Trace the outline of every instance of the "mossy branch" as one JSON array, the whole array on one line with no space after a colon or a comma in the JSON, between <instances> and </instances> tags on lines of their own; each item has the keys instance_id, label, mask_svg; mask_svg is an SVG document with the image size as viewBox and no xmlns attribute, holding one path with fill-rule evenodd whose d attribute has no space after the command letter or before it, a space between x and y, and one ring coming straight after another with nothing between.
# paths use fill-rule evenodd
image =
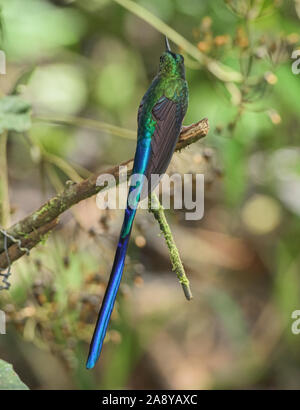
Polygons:
<instances>
[{"instance_id":1,"label":"mossy branch","mask_svg":"<svg viewBox=\"0 0 300 410\"><path fill-rule=\"evenodd\" d=\"M187 300L192 300L192 295L189 284L189 281L186 275L180 256L178 249L176 245L169 225L165 216L164 209L158 198L154 192L149 197L149 212L153 213L153 214L159 225L162 233L164 237L169 250L169 254L172 265L172 269L176 274L180 283L181 283L185 296Z\"/></svg>"},{"instance_id":2,"label":"mossy branch","mask_svg":"<svg viewBox=\"0 0 300 410\"><path fill-rule=\"evenodd\" d=\"M26 238L44 226L50 227L52 230L51 222L56 220L55 225L59 216L74 205L100 192L105 187L96 185L99 175L92 174L89 178L77 183L74 182L68 183L63 191L49 200L37 210L15 224L7 230L7 234L17 240L21 240L23 246L24 238ZM206 118L187 127L183 127L176 148L177 152L202 138L206 136L209 130L208 120ZM110 174L114 176L117 184L119 183L119 166L126 165L131 173L133 162L131 159L119 165L104 172L106 174ZM0 258L4 258L3 254L5 253L4 242L4 235L0 233ZM11 256L11 263L22 255L16 253ZM7 241L8 248L15 244L8 236ZM4 261L2 268L6 267ZM32 247L36 245L39 241L37 241Z\"/></svg>"},{"instance_id":3,"label":"mossy branch","mask_svg":"<svg viewBox=\"0 0 300 410\"><path fill-rule=\"evenodd\" d=\"M0 255L0 270L6 269L13 261L15 261L24 255L29 253L29 251L45 238L46 234L47 234L58 224L58 219L55 219L50 222L40 227L39 229L35 230L29 234L24 236L21 240L22 247L19 243L14 243L7 249L7 253L3 251Z\"/></svg>"}]
</instances>

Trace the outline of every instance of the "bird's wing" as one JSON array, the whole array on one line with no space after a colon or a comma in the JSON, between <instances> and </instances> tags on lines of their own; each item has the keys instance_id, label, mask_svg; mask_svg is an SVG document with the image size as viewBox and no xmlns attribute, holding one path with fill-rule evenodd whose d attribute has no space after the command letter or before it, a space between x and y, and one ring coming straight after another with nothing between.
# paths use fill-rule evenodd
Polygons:
<instances>
[{"instance_id":1,"label":"bird's wing","mask_svg":"<svg viewBox=\"0 0 300 410\"><path fill-rule=\"evenodd\" d=\"M165 97L162 97L152 110L152 114L153 118L156 122L155 130L151 140L151 153L145 174L149 182L152 174L164 174L171 160L180 132L182 121L185 113L180 104Z\"/></svg>"}]
</instances>

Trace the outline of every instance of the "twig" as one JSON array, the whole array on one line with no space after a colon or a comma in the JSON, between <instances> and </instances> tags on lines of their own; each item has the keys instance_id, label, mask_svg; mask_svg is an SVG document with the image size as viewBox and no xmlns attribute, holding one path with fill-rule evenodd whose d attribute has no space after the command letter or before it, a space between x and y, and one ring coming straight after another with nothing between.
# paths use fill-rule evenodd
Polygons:
<instances>
[{"instance_id":1,"label":"twig","mask_svg":"<svg viewBox=\"0 0 300 410\"><path fill-rule=\"evenodd\" d=\"M63 192L60 193L49 200L36 211L17 223L7 230L8 235L21 240L23 244L23 238L44 226L50 223L75 204L96 194L104 188L103 186L97 186L98 175L93 175L79 183L72 183L67 185ZM206 118L198 122L183 128L176 149L177 151L186 147L207 135L209 128L208 120ZM103 173L114 175L117 184L119 181L119 166L126 165L131 171L133 163L132 159L106 171ZM4 247L4 238L0 233L0 258L3 257ZM8 238L8 247L14 243ZM12 256L11 260L14 260Z\"/></svg>"},{"instance_id":2,"label":"twig","mask_svg":"<svg viewBox=\"0 0 300 410\"><path fill-rule=\"evenodd\" d=\"M179 253L178 249L176 245L169 225L166 219L163 206L161 204L155 193L152 193L149 197L149 212L153 213L153 214L159 225L162 233L164 237L169 250L169 254L172 265L172 269L176 274L180 283L181 283L185 296L187 300L192 300L192 295L189 284L189 281L186 275Z\"/></svg>"},{"instance_id":3,"label":"twig","mask_svg":"<svg viewBox=\"0 0 300 410\"><path fill-rule=\"evenodd\" d=\"M16 243L19 250L24 253L29 254L29 249L21 247L21 241L14 238L9 235L8 235L6 231L0 228L0 232L4 235L4 253L2 254L6 259L5 264L4 262L2 267L0 263L0 277L3 277L2 281L3 285L0 284L0 291L3 290L8 290L10 287L9 277L11 276L11 260L9 254L7 243L7 239L9 238L11 240L15 243Z\"/></svg>"},{"instance_id":4,"label":"twig","mask_svg":"<svg viewBox=\"0 0 300 410\"><path fill-rule=\"evenodd\" d=\"M0 233L2 233L4 237L4 238L8 239L12 242L16 244L19 248L19 249L25 253L29 254L29 250L28 249L24 247L23 249L22 244L22 243L20 239L17 239L10 235L4 230L0 228Z\"/></svg>"},{"instance_id":5,"label":"twig","mask_svg":"<svg viewBox=\"0 0 300 410\"><path fill-rule=\"evenodd\" d=\"M42 226L38 229L32 232L28 235L22 240L22 247L19 246L19 243L16 243L11 246L4 252L0 254L0 269L2 270L8 267L8 263L15 261L25 254L29 255L29 250L36 246L44 237L47 233L51 231L58 223L58 219L55 219L50 222ZM5 238L10 238L8 237L5 236Z\"/></svg>"}]
</instances>

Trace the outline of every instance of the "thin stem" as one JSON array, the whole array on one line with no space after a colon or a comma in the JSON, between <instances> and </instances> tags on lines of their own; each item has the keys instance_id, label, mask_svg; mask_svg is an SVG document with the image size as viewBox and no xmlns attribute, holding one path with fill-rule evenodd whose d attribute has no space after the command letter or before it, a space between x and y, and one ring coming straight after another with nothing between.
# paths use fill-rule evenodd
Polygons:
<instances>
[{"instance_id":1,"label":"thin stem","mask_svg":"<svg viewBox=\"0 0 300 410\"><path fill-rule=\"evenodd\" d=\"M8 180L7 157L7 140L8 134L5 130L0 136L0 222L1 226L5 228L10 225L10 204L9 199Z\"/></svg>"},{"instance_id":2,"label":"thin stem","mask_svg":"<svg viewBox=\"0 0 300 410\"><path fill-rule=\"evenodd\" d=\"M153 214L159 225L162 233L164 237L169 250L170 259L172 264L172 269L176 274L180 283L181 283L185 296L187 300L192 300L192 295L189 284L189 281L186 275L180 256L178 249L176 245L169 225L165 216L164 209L155 193L152 193L149 197L149 212L153 213Z\"/></svg>"},{"instance_id":3,"label":"thin stem","mask_svg":"<svg viewBox=\"0 0 300 410\"><path fill-rule=\"evenodd\" d=\"M39 143L30 135L28 135L28 140L30 144L38 148L45 162L49 163L54 165L60 169L72 180L78 183L82 181L83 179L77 172L74 167L71 166L67 161L60 157L54 154L47 152L43 146Z\"/></svg>"},{"instance_id":4,"label":"thin stem","mask_svg":"<svg viewBox=\"0 0 300 410\"><path fill-rule=\"evenodd\" d=\"M57 166L59 168L73 181L77 182L77 183L82 181L83 180L73 167L66 161L62 158L57 156L56 155L45 152L43 152L44 159L50 163Z\"/></svg>"},{"instance_id":5,"label":"thin stem","mask_svg":"<svg viewBox=\"0 0 300 410\"><path fill-rule=\"evenodd\" d=\"M114 0L114 1L142 19L152 26L160 32L165 35L196 60L203 65L215 76L222 81L227 82L240 82L242 78L241 74L233 70L229 67L203 54L200 50L181 35L149 11L138 4L130 0Z\"/></svg>"},{"instance_id":6,"label":"thin stem","mask_svg":"<svg viewBox=\"0 0 300 410\"><path fill-rule=\"evenodd\" d=\"M52 164L46 164L46 171L51 184L57 193L62 191L64 189L64 185L63 184L59 178Z\"/></svg>"},{"instance_id":7,"label":"thin stem","mask_svg":"<svg viewBox=\"0 0 300 410\"><path fill-rule=\"evenodd\" d=\"M119 137L132 140L136 140L136 133L133 131L104 122L87 118L80 117L64 116L59 117L51 116L39 116L34 118L37 121L73 126L82 127L99 131L103 131Z\"/></svg>"}]
</instances>

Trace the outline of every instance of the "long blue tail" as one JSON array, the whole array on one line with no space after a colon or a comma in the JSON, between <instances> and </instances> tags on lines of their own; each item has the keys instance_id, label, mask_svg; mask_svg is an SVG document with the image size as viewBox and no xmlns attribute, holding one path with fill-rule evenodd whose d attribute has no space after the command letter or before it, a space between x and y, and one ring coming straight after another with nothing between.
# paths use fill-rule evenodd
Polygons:
<instances>
[{"instance_id":1,"label":"long blue tail","mask_svg":"<svg viewBox=\"0 0 300 410\"><path fill-rule=\"evenodd\" d=\"M98 317L95 329L91 343L86 367L89 369L93 368L100 355L104 339L119 287L122 276L125 260L128 244L134 219L140 198L141 193L144 182L144 173L148 162L151 149L151 139L148 134L147 137L139 137L133 167L131 185L130 185L124 219L118 244L112 269L109 281L102 304Z\"/></svg>"},{"instance_id":2,"label":"long blue tail","mask_svg":"<svg viewBox=\"0 0 300 410\"><path fill-rule=\"evenodd\" d=\"M131 231L132 225L136 211L136 209L131 209L128 207L125 212L124 220L117 248L111 273L109 281L102 304L98 317L96 325L91 343L86 366L89 369L93 368L98 359L99 358L109 322L119 287L123 272L126 254Z\"/></svg>"}]
</instances>

